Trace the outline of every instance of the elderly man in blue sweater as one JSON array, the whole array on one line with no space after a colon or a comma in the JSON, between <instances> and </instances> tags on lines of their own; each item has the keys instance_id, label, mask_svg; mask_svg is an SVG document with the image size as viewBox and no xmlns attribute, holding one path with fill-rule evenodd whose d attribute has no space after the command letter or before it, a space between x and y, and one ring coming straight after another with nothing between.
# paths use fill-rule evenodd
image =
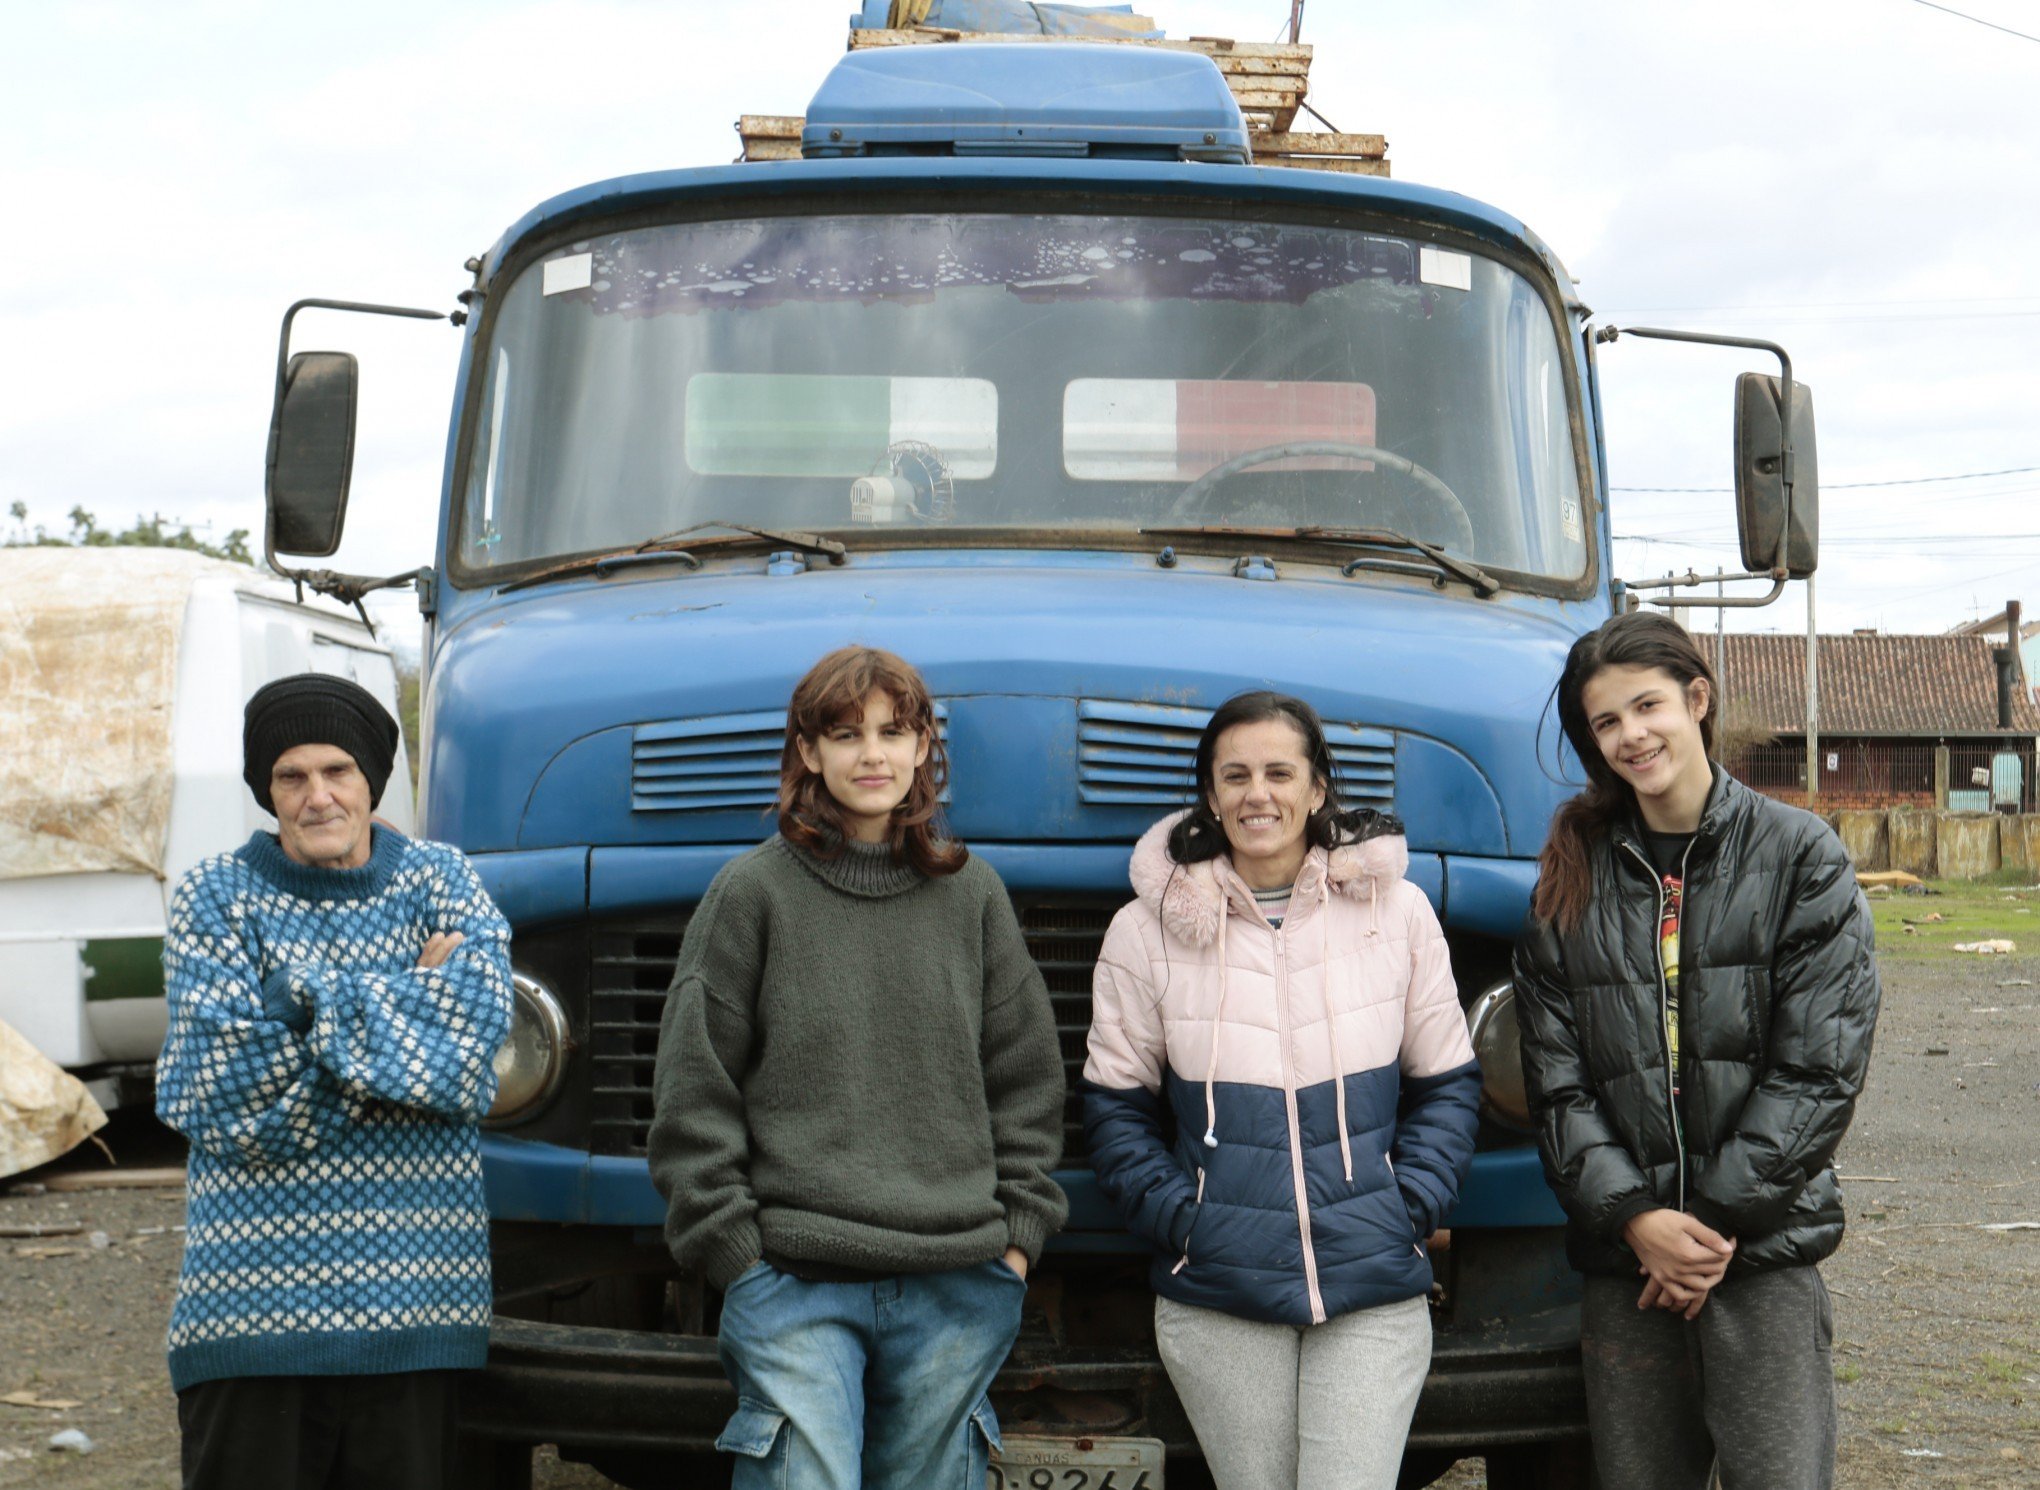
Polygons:
<instances>
[{"instance_id":1,"label":"elderly man in blue sweater","mask_svg":"<svg viewBox=\"0 0 2040 1490\"><path fill-rule=\"evenodd\" d=\"M492 1304L477 1125L494 1098L493 1058L511 1020L509 929L462 854L371 820L394 761L399 729L375 698L348 680L308 673L266 684L246 706L243 777L278 827L194 868L175 889L164 948L170 1027L158 1068L158 1115L190 1140L188 1234L168 1339L170 1375L178 1396L185 1487L372 1486L377 1490L438 1490L453 1464L455 1372L483 1364Z\"/></svg>"}]
</instances>

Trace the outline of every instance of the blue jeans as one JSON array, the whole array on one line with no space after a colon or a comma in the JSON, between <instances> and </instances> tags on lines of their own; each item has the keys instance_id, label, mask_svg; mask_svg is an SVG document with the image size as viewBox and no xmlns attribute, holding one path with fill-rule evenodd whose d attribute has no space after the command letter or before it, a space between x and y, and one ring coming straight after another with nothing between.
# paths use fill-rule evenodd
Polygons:
<instances>
[{"instance_id":1,"label":"blue jeans","mask_svg":"<svg viewBox=\"0 0 2040 1490\"><path fill-rule=\"evenodd\" d=\"M732 1490L982 1490L999 1430L986 1394L1017 1333L1025 1284L1000 1260L950 1272L902 1275L875 1283L810 1282L758 1263L736 1279L725 1295L719 1338L722 1365L739 1394L739 1406L716 1445L735 1456Z\"/></svg>"}]
</instances>

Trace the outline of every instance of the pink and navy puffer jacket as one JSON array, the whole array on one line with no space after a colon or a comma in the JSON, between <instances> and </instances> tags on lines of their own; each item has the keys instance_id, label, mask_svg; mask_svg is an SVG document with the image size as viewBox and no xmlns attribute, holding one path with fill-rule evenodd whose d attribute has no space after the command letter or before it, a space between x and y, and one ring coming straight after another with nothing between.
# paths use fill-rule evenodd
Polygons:
<instances>
[{"instance_id":1,"label":"pink and navy puffer jacket","mask_svg":"<svg viewBox=\"0 0 2040 1490\"><path fill-rule=\"evenodd\" d=\"M1472 1157L1480 1084L1438 919L1424 894L1406 880L1405 839L1386 835L1307 855L1279 930L1271 926L1226 857L1179 866L1166 848L1174 816L1149 830L1134 851L1130 876L1138 898L1115 916L1097 962L1084 1091L1085 1136L1098 1178L1134 1233L1156 1249L1152 1286L1175 1300L1252 1319L1302 1325L1427 1293L1432 1277L1424 1242L1449 1212Z\"/></svg>"}]
</instances>

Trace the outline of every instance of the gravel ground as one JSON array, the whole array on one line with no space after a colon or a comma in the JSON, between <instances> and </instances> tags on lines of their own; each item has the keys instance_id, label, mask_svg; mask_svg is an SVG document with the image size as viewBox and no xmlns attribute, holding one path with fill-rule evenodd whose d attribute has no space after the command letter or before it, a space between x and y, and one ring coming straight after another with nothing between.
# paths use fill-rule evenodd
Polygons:
<instances>
[{"instance_id":1,"label":"gravel ground","mask_svg":"<svg viewBox=\"0 0 2040 1490\"><path fill-rule=\"evenodd\" d=\"M1871 1081L1841 1159L1852 1219L1848 1242L1826 1268L1836 1310L1836 1370L1841 1411L1841 1486L2040 1486L2040 1230L1984 1231L1983 1224L2040 1220L2040 956L1978 958L1955 954L1931 933L1906 939L1884 924L1886 998ZM80 1224L79 1235L0 1240L0 1397L26 1392L66 1407L0 1405L0 1487L61 1485L82 1490L164 1490L177 1484L175 1412L160 1354L179 1254L183 1201L177 1189L24 1194L41 1172L0 1193L0 1226ZM141 1119L119 1117L108 1136L122 1167L176 1162L175 1140ZM538 1482L555 1490L609 1483L588 1471L544 1462ZM48 1450L51 1435L75 1427L96 1445L85 1457ZM56 1169L105 1169L105 1159L87 1146ZM1479 1471L1466 1465L1445 1483L1459 1490L1482 1486ZM1880 924L1914 911L1881 907Z\"/></svg>"}]
</instances>

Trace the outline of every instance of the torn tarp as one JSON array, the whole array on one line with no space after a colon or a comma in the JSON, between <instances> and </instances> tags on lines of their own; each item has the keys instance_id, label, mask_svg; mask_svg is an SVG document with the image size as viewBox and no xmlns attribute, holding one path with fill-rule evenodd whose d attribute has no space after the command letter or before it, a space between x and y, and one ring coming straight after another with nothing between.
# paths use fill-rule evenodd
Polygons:
<instances>
[{"instance_id":1,"label":"torn tarp","mask_svg":"<svg viewBox=\"0 0 2040 1490\"><path fill-rule=\"evenodd\" d=\"M69 1151L107 1123L106 1115L83 1084L53 1063L10 1026L0 1020L0 1177L41 1165Z\"/></svg>"},{"instance_id":2,"label":"torn tarp","mask_svg":"<svg viewBox=\"0 0 2040 1490\"><path fill-rule=\"evenodd\" d=\"M172 737L180 641L187 603L196 582L215 574L240 587L260 583L255 569L177 550L139 547L82 549L50 546L0 549L0 880L95 872L162 874L173 778Z\"/></svg>"},{"instance_id":3,"label":"torn tarp","mask_svg":"<svg viewBox=\"0 0 2040 1490\"><path fill-rule=\"evenodd\" d=\"M1164 33L1149 16L1134 13L1130 5L1085 5L1030 2L1026 0L890 0L884 19L886 29L906 29L922 26L974 33L1047 35L1076 38L1161 39ZM878 7L866 5L867 18Z\"/></svg>"}]
</instances>

